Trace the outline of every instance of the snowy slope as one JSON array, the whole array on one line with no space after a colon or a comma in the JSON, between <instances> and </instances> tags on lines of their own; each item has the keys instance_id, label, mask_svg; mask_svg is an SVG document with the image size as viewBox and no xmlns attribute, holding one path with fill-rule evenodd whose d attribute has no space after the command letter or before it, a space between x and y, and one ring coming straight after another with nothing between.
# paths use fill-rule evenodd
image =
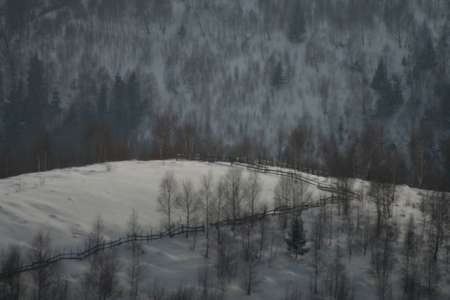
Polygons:
<instances>
[{"instance_id":1,"label":"snowy slope","mask_svg":"<svg viewBox=\"0 0 450 300\"><path fill-rule=\"evenodd\" d=\"M150 162L130 161L115 163L113 171L108 172L104 165L95 165L79 168L56 170L40 174L29 174L0 181L0 247L4 247L11 243L20 243L25 250L38 228L49 229L55 251L76 251L78 246L83 249L84 236L89 232L96 213L101 212L104 222L107 239L114 239L125 236L127 222L133 207L138 211L145 232L159 231L162 216L157 210L156 198L158 194L160 180L165 171L174 169L177 179L191 178L198 187L200 176L212 169L215 182L229 170L226 166L195 162L165 161L155 161ZM175 288L181 280L188 284L197 285L197 268L202 264L205 247L204 235L200 234L196 251L191 251L192 238L188 239L182 236L155 241L150 244L145 244L146 259L150 272L150 277L160 276L164 285L169 289ZM280 299L287 285L298 283L306 295L313 272L310 253L294 261L286 250L285 243L280 241L277 254L271 264L266 258L262 260L258 274L261 283L251 297L255 299ZM349 278L354 280L355 299L376 299L376 291L370 271L370 255L353 254L350 258L343 249L344 256L343 261L349 273ZM418 209L418 190L403 186L398 188L401 193L399 201L394 207L394 213L401 228L406 222L410 214L414 214L419 226L422 217ZM273 207L273 190L278 179L275 175L261 175L263 186L262 201ZM401 242L393 246L397 262L394 272L394 296L400 296L401 283L400 278ZM125 276L130 255L125 246L121 246L120 253L122 264L122 285L124 300L129 290ZM87 264L86 262L66 262L71 280L76 284ZM439 299L448 299L450 295L448 284L449 277L442 266ZM247 298L236 280L228 289L227 299ZM314 212L308 211L303 214L305 223L305 229L309 230ZM345 248L344 235L335 232L332 244L340 243ZM323 256L325 261L334 255L334 247L325 247ZM312 190L315 198L325 193L318 190ZM312 178L323 182L332 180L323 178ZM367 183L358 181L357 186L367 186ZM46 183L41 185L43 177ZM321 274L326 272L325 266ZM248 176L248 170L243 175ZM370 204L365 207L371 209Z\"/></svg>"}]
</instances>

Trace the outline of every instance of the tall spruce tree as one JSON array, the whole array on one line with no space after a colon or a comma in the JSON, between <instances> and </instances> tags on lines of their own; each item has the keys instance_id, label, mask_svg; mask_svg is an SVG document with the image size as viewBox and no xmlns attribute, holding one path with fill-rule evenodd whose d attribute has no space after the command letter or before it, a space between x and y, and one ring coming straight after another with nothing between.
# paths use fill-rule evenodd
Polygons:
<instances>
[{"instance_id":1,"label":"tall spruce tree","mask_svg":"<svg viewBox=\"0 0 450 300\"><path fill-rule=\"evenodd\" d=\"M385 88L389 82L388 80L387 69L385 64L383 60L381 59L380 59L373 79L371 84L371 88L378 92L379 92Z\"/></svg>"},{"instance_id":2,"label":"tall spruce tree","mask_svg":"<svg viewBox=\"0 0 450 300\"><path fill-rule=\"evenodd\" d=\"M115 78L111 92L110 111L111 122L112 122L113 133L115 137L122 136L127 132L127 106L125 100L125 84L120 74L116 74Z\"/></svg>"},{"instance_id":3,"label":"tall spruce tree","mask_svg":"<svg viewBox=\"0 0 450 300\"><path fill-rule=\"evenodd\" d=\"M275 67L271 74L270 81L271 79L271 86L277 89L279 89L286 83L286 79L285 77L283 68L281 62L278 62Z\"/></svg>"},{"instance_id":4,"label":"tall spruce tree","mask_svg":"<svg viewBox=\"0 0 450 300\"><path fill-rule=\"evenodd\" d=\"M44 129L47 123L47 116L49 103L48 102L48 96L46 76L43 62L39 58L37 54L31 59L27 75L27 79L26 118L29 124L28 128L28 134L34 135L38 132Z\"/></svg>"},{"instance_id":5,"label":"tall spruce tree","mask_svg":"<svg viewBox=\"0 0 450 300\"><path fill-rule=\"evenodd\" d=\"M61 121L61 112L62 114L60 95L59 97L59 93L56 89L54 92L53 90L50 106L50 115L51 121L54 125L58 125Z\"/></svg>"},{"instance_id":6,"label":"tall spruce tree","mask_svg":"<svg viewBox=\"0 0 450 300\"><path fill-rule=\"evenodd\" d=\"M108 94L108 89L107 84L103 83L100 89L100 91L97 103L97 116L100 121L105 122L106 122L108 114L108 98L107 100Z\"/></svg>"},{"instance_id":7,"label":"tall spruce tree","mask_svg":"<svg viewBox=\"0 0 450 300\"><path fill-rule=\"evenodd\" d=\"M384 86L378 93L379 95L376 104L376 113L378 117L383 118L390 117L398 108L403 102L403 95L401 83L400 78L394 75L391 79L392 83L388 81Z\"/></svg>"},{"instance_id":8,"label":"tall spruce tree","mask_svg":"<svg viewBox=\"0 0 450 300\"><path fill-rule=\"evenodd\" d=\"M297 258L298 254L302 255L306 254L309 250L308 248L305 248L306 242L305 232L304 232L302 220L300 216L299 218L294 218L291 223L291 227L288 233L288 237L286 241L288 248L287 248L289 252L295 255L295 258Z\"/></svg>"},{"instance_id":9,"label":"tall spruce tree","mask_svg":"<svg viewBox=\"0 0 450 300\"><path fill-rule=\"evenodd\" d=\"M141 120L142 115L141 94L140 87L140 83L135 72L133 72L129 77L127 84L127 106L129 117L128 116L129 124L129 130L133 130L137 128Z\"/></svg>"},{"instance_id":10,"label":"tall spruce tree","mask_svg":"<svg viewBox=\"0 0 450 300\"><path fill-rule=\"evenodd\" d=\"M418 55L416 65L418 71L426 71L436 67L437 63L437 60L436 53L432 38L430 34L429 33L426 37L425 41Z\"/></svg>"},{"instance_id":11,"label":"tall spruce tree","mask_svg":"<svg viewBox=\"0 0 450 300\"><path fill-rule=\"evenodd\" d=\"M23 81L19 79L19 82L13 84L12 88L6 102L5 100L3 118L5 129L6 138L6 142L9 146L15 144L24 138L27 124L26 121L25 108L26 104L25 99L25 90Z\"/></svg>"}]
</instances>

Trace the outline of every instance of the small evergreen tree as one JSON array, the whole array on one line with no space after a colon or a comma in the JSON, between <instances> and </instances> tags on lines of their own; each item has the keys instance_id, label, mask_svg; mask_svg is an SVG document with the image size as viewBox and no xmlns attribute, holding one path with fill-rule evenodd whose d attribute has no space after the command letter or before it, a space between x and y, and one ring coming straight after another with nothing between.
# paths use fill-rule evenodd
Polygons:
<instances>
[{"instance_id":1,"label":"small evergreen tree","mask_svg":"<svg viewBox=\"0 0 450 300\"><path fill-rule=\"evenodd\" d=\"M384 86L379 92L379 96L376 105L376 112L377 116L382 118L386 117L390 117L398 108L403 102L403 97L401 83L400 79L396 76L392 76L392 83L388 81Z\"/></svg>"},{"instance_id":2,"label":"small evergreen tree","mask_svg":"<svg viewBox=\"0 0 450 300\"><path fill-rule=\"evenodd\" d=\"M417 58L416 66L418 69L418 71L425 71L429 70L433 68L437 65L437 61L436 54L432 38L430 35L427 35L425 42Z\"/></svg>"},{"instance_id":3,"label":"small evergreen tree","mask_svg":"<svg viewBox=\"0 0 450 300\"><path fill-rule=\"evenodd\" d=\"M97 115L99 119L100 120L104 122L107 120L108 110L108 101L107 97L108 93L108 88L107 86L104 82L101 87L99 97L97 103Z\"/></svg>"},{"instance_id":4,"label":"small evergreen tree","mask_svg":"<svg viewBox=\"0 0 450 300\"><path fill-rule=\"evenodd\" d=\"M373 79L371 84L371 88L378 92L382 91L381 90L385 89L389 82L388 81L387 69L385 64L383 60L381 59L380 59Z\"/></svg>"},{"instance_id":5,"label":"small evergreen tree","mask_svg":"<svg viewBox=\"0 0 450 300\"><path fill-rule=\"evenodd\" d=\"M270 77L271 82L271 86L277 89L279 89L286 83L286 79L285 77L283 68L281 62L278 62L275 67L271 74L271 79Z\"/></svg>"},{"instance_id":6,"label":"small evergreen tree","mask_svg":"<svg viewBox=\"0 0 450 300\"><path fill-rule=\"evenodd\" d=\"M61 103L59 93L56 89L52 94L52 99L50 105L50 114L52 119L54 123L59 123L61 120L61 112L62 114Z\"/></svg>"},{"instance_id":7,"label":"small evergreen tree","mask_svg":"<svg viewBox=\"0 0 450 300\"><path fill-rule=\"evenodd\" d=\"M289 252L295 255L295 258L297 258L298 254L302 255L306 254L309 250L308 248L305 248L306 240L305 233L303 227L303 222L301 218L301 216L298 220L298 218L294 218L291 224L291 227L288 233L288 237L286 241L288 248L287 248Z\"/></svg>"}]
</instances>

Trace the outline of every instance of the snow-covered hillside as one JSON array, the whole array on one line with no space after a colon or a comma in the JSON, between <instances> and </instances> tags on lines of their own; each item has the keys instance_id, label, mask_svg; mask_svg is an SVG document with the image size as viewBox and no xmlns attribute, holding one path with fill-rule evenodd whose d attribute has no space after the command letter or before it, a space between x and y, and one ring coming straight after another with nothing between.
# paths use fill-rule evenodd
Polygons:
<instances>
[{"instance_id":1,"label":"snow-covered hillside","mask_svg":"<svg viewBox=\"0 0 450 300\"><path fill-rule=\"evenodd\" d=\"M157 200L160 181L166 171L173 170L178 180L189 178L198 186L202 175L212 170L215 183L228 172L229 166L186 161L156 161L150 162L128 161L115 164L110 172L104 165L94 165L78 168L56 170L38 174L29 174L0 181L0 246L5 247L9 244L19 244L25 252L37 230L41 228L49 231L52 241L52 248L58 251L77 251L78 247L83 248L86 235L90 231L96 214L100 212L103 218L107 240L126 236L127 223L133 208L137 210L144 232L159 231L164 217L158 210ZM268 249L258 263L256 274L259 283L250 296L255 299L282 299L287 287L299 286L304 297L310 294L315 272L313 250L295 261L286 248L275 216L269 224L277 238L272 242L273 260L268 259ZM178 236L144 244L144 260L150 274L142 285L143 292L154 277L161 277L162 283L169 290L176 288L180 281L196 286L198 268L204 264L205 235L200 232L195 251L191 250L193 237ZM375 283L370 250L364 255L355 251L349 256L347 228L342 228L343 221L334 213L332 237L329 241L327 232L321 251L317 294L325 297L327 288L326 279L334 260L337 245L341 246L341 262L346 270L340 275L349 278L349 288L354 292L354 299L377 299L377 290ZM402 275L404 271L403 238L410 215L414 216L419 234L424 220L419 208L420 198L426 192L397 185L398 197L393 206L393 217L389 220L390 225L398 228L398 238L390 243L394 257L392 261L393 269L391 278L393 299L402 298ZM437 299L448 299L450 295L449 281L450 277L445 265L445 247L441 247L438 260L440 277L433 295ZM266 202L271 209L274 205L274 190L279 178L274 175L260 174L262 185L261 203ZM129 287L126 277L131 255L129 249L124 245L120 249L122 299L128 299ZM72 285L76 287L80 284L87 261L64 262ZM227 289L226 299L247 299L241 285L241 272L238 270L236 278ZM364 215L371 214L374 222L376 212L370 198L365 196L363 202L353 201L353 218L356 210ZM309 246L312 224L320 209L311 209L302 214ZM354 188L368 190L369 183L357 180ZM314 199L329 194L310 187ZM314 180L324 183L333 179L310 176ZM213 268L215 263L213 246L209 262ZM73 288L75 299L82 299L77 292L80 288ZM430 234L423 237L424 244ZM250 172L244 171L245 179ZM216 280L215 271L211 276ZM428 232L428 224L423 229ZM241 262L238 269L245 264ZM213 228L212 235L217 233ZM177 220L182 220L180 214ZM223 230L231 232L230 228Z\"/></svg>"}]
</instances>

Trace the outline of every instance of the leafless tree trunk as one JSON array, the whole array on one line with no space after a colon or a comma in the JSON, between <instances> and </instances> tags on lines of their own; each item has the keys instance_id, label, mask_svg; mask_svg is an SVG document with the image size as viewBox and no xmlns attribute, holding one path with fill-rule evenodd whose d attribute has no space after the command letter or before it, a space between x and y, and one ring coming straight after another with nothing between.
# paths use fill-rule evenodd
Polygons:
<instances>
[{"instance_id":1,"label":"leafless tree trunk","mask_svg":"<svg viewBox=\"0 0 450 300\"><path fill-rule=\"evenodd\" d=\"M100 214L98 214L93 224L93 227L87 238L86 244L86 248L97 247L97 252L88 257L89 267L84 273L83 286L84 299L95 300L115 299L119 295L120 291L118 273L120 268L117 248L111 248L110 250L105 242L103 220Z\"/></svg>"},{"instance_id":2,"label":"leafless tree trunk","mask_svg":"<svg viewBox=\"0 0 450 300\"><path fill-rule=\"evenodd\" d=\"M52 286L52 281L54 281L54 273L56 264L50 264L48 266L36 269L30 273L32 284L33 282L33 288L31 292L33 299L43 300L50 298L50 293ZM37 262L43 264L52 257L51 240L48 232L45 232L41 229L37 231L30 248L28 252L28 259L33 262Z\"/></svg>"},{"instance_id":3,"label":"leafless tree trunk","mask_svg":"<svg viewBox=\"0 0 450 300\"><path fill-rule=\"evenodd\" d=\"M169 297L169 299L174 300L192 300L196 299L196 291L195 287L191 286L187 286L184 282L180 282L176 290L171 293Z\"/></svg>"},{"instance_id":4,"label":"leafless tree trunk","mask_svg":"<svg viewBox=\"0 0 450 300\"><path fill-rule=\"evenodd\" d=\"M168 107L164 113L156 118L152 128L153 142L157 145L159 153L160 159L163 160L167 158L167 155L170 150L170 147L177 123L178 118L173 111L171 107Z\"/></svg>"},{"instance_id":5,"label":"leafless tree trunk","mask_svg":"<svg viewBox=\"0 0 450 300\"><path fill-rule=\"evenodd\" d=\"M217 276L219 281L224 280L229 283L233 279L235 278L238 266L238 257L239 259L237 241L234 236L230 236L225 233L220 232L217 234L221 235L220 240L220 244L218 243L219 237L215 246L216 249L214 258L216 262L215 266L217 271Z\"/></svg>"},{"instance_id":6,"label":"leafless tree trunk","mask_svg":"<svg viewBox=\"0 0 450 300\"><path fill-rule=\"evenodd\" d=\"M251 240L248 246L248 256L246 260L244 256L244 261L241 266L242 266L242 274L243 276L241 284L246 294L246 295L250 295L255 289L259 283L258 275L259 265L259 261L257 257L257 248L256 244Z\"/></svg>"},{"instance_id":7,"label":"leafless tree trunk","mask_svg":"<svg viewBox=\"0 0 450 300\"><path fill-rule=\"evenodd\" d=\"M256 209L258 205L260 194L261 196L262 188L262 183L257 172L252 172L249 177L245 185L245 199L247 203L247 208L250 215L252 216L256 213ZM251 221L251 225L253 226L253 218Z\"/></svg>"},{"instance_id":8,"label":"leafless tree trunk","mask_svg":"<svg viewBox=\"0 0 450 300\"><path fill-rule=\"evenodd\" d=\"M311 261L314 268L314 294L317 294L317 282L319 274L321 270L322 260L321 253L320 251L322 246L323 240L323 228L324 230L323 222L323 218L321 214L317 214L314 219L313 223L313 227L311 231L311 239L312 243L311 248Z\"/></svg>"},{"instance_id":9,"label":"leafless tree trunk","mask_svg":"<svg viewBox=\"0 0 450 300\"><path fill-rule=\"evenodd\" d=\"M410 216L404 238L403 250L404 260L404 278L403 276L404 292L408 298L413 299L419 285L418 278L419 265L417 260L419 252L418 244L420 240L415 232L416 227L412 216Z\"/></svg>"},{"instance_id":10,"label":"leafless tree trunk","mask_svg":"<svg viewBox=\"0 0 450 300\"><path fill-rule=\"evenodd\" d=\"M176 198L178 194L178 184L175 178L174 171L167 171L161 181L159 194L157 199L158 205L158 210L167 216L167 222L166 226L170 230L173 212L176 206Z\"/></svg>"},{"instance_id":11,"label":"leafless tree trunk","mask_svg":"<svg viewBox=\"0 0 450 300\"><path fill-rule=\"evenodd\" d=\"M177 208L181 210L185 214L186 218L186 224L187 228L186 233L186 237L189 237L189 232L190 222L193 214L195 214L200 207L201 203L191 179L186 179L181 181L181 189L176 199Z\"/></svg>"},{"instance_id":12,"label":"leafless tree trunk","mask_svg":"<svg viewBox=\"0 0 450 300\"><path fill-rule=\"evenodd\" d=\"M242 169L238 168L230 168L225 176L224 180L225 186L225 196L227 208L227 213L230 218L232 218L233 222L232 228L234 233L235 227L235 223L238 218L240 218L243 199L244 186L244 182L242 178Z\"/></svg>"},{"instance_id":13,"label":"leafless tree trunk","mask_svg":"<svg viewBox=\"0 0 450 300\"><path fill-rule=\"evenodd\" d=\"M131 286L130 293L130 297L135 300L139 294L139 287L142 282L146 277L148 273L148 270L144 264L144 255L145 253L142 247L142 242L135 239L131 243L131 248L132 254L131 261L131 265L128 271L128 280ZM127 224L127 235L130 237L135 237L142 232L142 227L139 221L139 216L136 210L133 207L133 209Z\"/></svg>"},{"instance_id":14,"label":"leafless tree trunk","mask_svg":"<svg viewBox=\"0 0 450 300\"><path fill-rule=\"evenodd\" d=\"M205 256L207 259L209 255L210 241L210 235L209 237L210 229L210 224L212 219L213 209L215 202L214 194L213 177L212 171L208 171L206 175L202 176L201 179L199 193L200 201L201 199L203 217L206 223L206 252Z\"/></svg>"},{"instance_id":15,"label":"leafless tree trunk","mask_svg":"<svg viewBox=\"0 0 450 300\"><path fill-rule=\"evenodd\" d=\"M375 250L372 264L373 266L374 279L379 299L384 300L391 299L392 295L392 271L395 263L389 238L389 233L387 232L387 228L383 228L383 230L380 235L380 238L375 241Z\"/></svg>"},{"instance_id":16,"label":"leafless tree trunk","mask_svg":"<svg viewBox=\"0 0 450 300\"><path fill-rule=\"evenodd\" d=\"M1 299L16 299L20 300L25 299L26 295L26 285L24 279L20 273L11 273L0 281L0 293ZM1 264L1 272L10 272L22 266L24 262L22 256L19 245L9 245L6 251L2 251Z\"/></svg>"},{"instance_id":17,"label":"leafless tree trunk","mask_svg":"<svg viewBox=\"0 0 450 300\"><path fill-rule=\"evenodd\" d=\"M351 299L351 292L350 283L345 266L342 262L342 255L341 250L339 245L337 245L335 255L332 262L328 265L328 271L326 275L325 283L326 289L327 294L332 298L342 300Z\"/></svg>"},{"instance_id":18,"label":"leafless tree trunk","mask_svg":"<svg viewBox=\"0 0 450 300\"><path fill-rule=\"evenodd\" d=\"M302 292L299 286L299 284L294 284L293 288L288 285L285 290L284 296L280 299L285 300L302 300Z\"/></svg>"},{"instance_id":19,"label":"leafless tree trunk","mask_svg":"<svg viewBox=\"0 0 450 300\"><path fill-rule=\"evenodd\" d=\"M167 292L165 288L161 285L161 278L159 277L154 277L148 287L146 293L146 299L149 300L166 300L167 298Z\"/></svg>"}]
</instances>

